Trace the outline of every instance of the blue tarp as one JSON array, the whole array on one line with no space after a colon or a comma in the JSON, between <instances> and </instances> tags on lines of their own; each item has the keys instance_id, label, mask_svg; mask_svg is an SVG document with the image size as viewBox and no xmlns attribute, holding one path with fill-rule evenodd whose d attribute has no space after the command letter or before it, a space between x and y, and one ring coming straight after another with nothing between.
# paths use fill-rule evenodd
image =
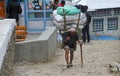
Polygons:
<instances>
[{"instance_id":1,"label":"blue tarp","mask_svg":"<svg viewBox=\"0 0 120 76\"><path fill-rule=\"evenodd\" d=\"M96 37L98 36L91 36L91 39L94 40L119 40L119 38L111 36L106 36L102 35L100 36Z\"/></svg>"}]
</instances>

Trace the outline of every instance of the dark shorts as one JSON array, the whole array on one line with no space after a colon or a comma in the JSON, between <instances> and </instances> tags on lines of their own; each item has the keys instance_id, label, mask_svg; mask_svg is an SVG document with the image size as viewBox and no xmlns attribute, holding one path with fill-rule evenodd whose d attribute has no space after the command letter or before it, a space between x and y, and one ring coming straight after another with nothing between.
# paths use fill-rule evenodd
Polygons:
<instances>
[{"instance_id":1,"label":"dark shorts","mask_svg":"<svg viewBox=\"0 0 120 76\"><path fill-rule=\"evenodd\" d=\"M75 48L71 48L67 45L65 45L64 50L66 48L70 50L71 51L75 51Z\"/></svg>"}]
</instances>

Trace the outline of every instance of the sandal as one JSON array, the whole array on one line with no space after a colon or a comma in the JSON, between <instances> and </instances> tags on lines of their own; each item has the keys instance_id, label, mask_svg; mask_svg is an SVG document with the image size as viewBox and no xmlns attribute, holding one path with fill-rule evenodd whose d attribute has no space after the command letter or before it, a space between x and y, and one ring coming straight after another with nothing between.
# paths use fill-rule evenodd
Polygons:
<instances>
[{"instance_id":1,"label":"sandal","mask_svg":"<svg viewBox=\"0 0 120 76\"><path fill-rule=\"evenodd\" d=\"M71 67L70 66L70 64L67 64L67 68Z\"/></svg>"},{"instance_id":2,"label":"sandal","mask_svg":"<svg viewBox=\"0 0 120 76\"><path fill-rule=\"evenodd\" d=\"M72 64L68 65L71 67L74 65Z\"/></svg>"}]
</instances>

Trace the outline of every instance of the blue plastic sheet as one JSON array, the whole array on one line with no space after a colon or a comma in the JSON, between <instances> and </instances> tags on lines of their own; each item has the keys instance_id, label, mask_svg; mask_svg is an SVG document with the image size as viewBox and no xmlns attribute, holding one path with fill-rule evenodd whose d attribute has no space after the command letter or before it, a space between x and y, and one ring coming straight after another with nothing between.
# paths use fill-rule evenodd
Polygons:
<instances>
[{"instance_id":1,"label":"blue plastic sheet","mask_svg":"<svg viewBox=\"0 0 120 76\"><path fill-rule=\"evenodd\" d=\"M91 39L94 40L119 40L119 38L111 36L106 36L103 35L99 36L91 36Z\"/></svg>"}]
</instances>

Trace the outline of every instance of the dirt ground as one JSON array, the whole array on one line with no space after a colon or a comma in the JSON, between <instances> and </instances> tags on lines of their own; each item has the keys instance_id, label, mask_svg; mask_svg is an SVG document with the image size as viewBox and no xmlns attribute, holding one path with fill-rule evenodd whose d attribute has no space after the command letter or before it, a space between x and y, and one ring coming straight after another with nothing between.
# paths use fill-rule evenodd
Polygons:
<instances>
[{"instance_id":1,"label":"dirt ground","mask_svg":"<svg viewBox=\"0 0 120 76\"><path fill-rule=\"evenodd\" d=\"M83 61L84 59L83 65L84 63L83 67L81 67L80 52L79 46L77 46L77 50L75 51L75 55L73 63L73 67L67 68L66 69L66 64L64 56L64 50L59 49L57 50L56 51L55 55L49 62L39 63L38 64L30 63L23 62L23 63L16 64L14 67L13 75L11 76L120 76L120 73L115 73L117 72L110 73L110 71L108 66L111 62L112 63L120 62L120 41L91 41L91 43L89 44L84 44L83 47Z\"/></svg>"}]
</instances>

